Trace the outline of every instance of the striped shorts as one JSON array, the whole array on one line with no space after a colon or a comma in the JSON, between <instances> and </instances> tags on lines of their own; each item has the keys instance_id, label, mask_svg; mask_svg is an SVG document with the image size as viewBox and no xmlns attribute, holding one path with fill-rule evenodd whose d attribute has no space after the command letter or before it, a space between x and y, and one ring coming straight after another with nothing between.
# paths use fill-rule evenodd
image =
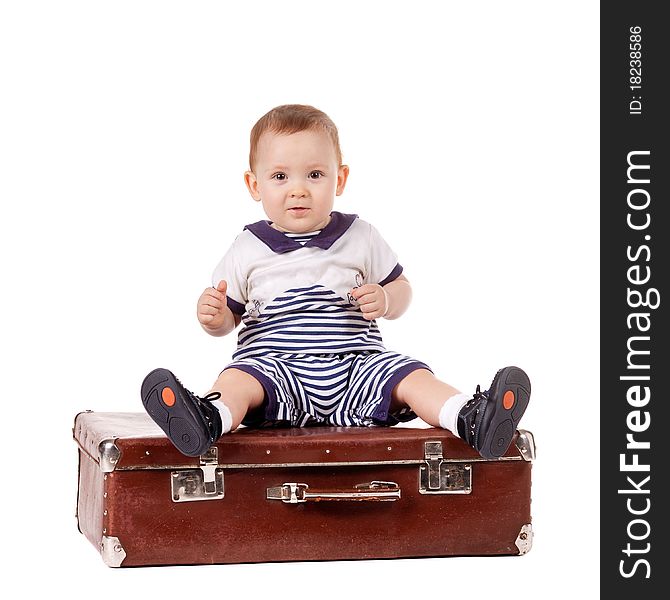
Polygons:
<instances>
[{"instance_id":1,"label":"striped shorts","mask_svg":"<svg viewBox=\"0 0 670 600\"><path fill-rule=\"evenodd\" d=\"M250 374L261 383L265 391L264 405L252 414L248 414L242 423L247 426L307 426L318 425L353 426L394 425L417 417L407 406L390 415L391 395L396 385L410 373L418 369L431 369L423 363L391 351L341 354L300 354L272 353L236 360L223 369L235 368Z\"/></svg>"}]
</instances>

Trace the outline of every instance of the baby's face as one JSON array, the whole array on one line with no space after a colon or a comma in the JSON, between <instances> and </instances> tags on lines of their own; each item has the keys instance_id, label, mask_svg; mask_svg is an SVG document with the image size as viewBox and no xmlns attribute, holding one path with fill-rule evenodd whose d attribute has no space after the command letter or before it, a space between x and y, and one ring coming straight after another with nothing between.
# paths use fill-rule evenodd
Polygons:
<instances>
[{"instance_id":1,"label":"baby's face","mask_svg":"<svg viewBox=\"0 0 670 600\"><path fill-rule=\"evenodd\" d=\"M255 170L245 172L245 181L253 198L262 203L264 211L277 230L301 233L322 229L329 223L335 197L343 192L348 174L348 166L338 165L335 149L329 135L320 131L303 131L290 135L265 132L259 140Z\"/></svg>"}]
</instances>

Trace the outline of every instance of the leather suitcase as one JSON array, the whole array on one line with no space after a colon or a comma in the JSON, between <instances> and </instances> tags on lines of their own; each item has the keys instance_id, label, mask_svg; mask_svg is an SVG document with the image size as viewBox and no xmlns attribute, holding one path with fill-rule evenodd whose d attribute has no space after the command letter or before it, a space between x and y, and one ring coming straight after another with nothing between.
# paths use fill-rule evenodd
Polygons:
<instances>
[{"instance_id":1,"label":"leather suitcase","mask_svg":"<svg viewBox=\"0 0 670 600\"><path fill-rule=\"evenodd\" d=\"M109 567L129 566L482 555L520 555L530 551L532 540L530 506L531 466L536 452L532 433L520 429L505 456L489 462L446 430L431 428L337 428L333 427L242 429L222 437L204 456L192 458L181 455L145 413L101 413L88 411L76 416L73 433L79 449L79 483L77 509L78 528L100 552Z\"/></svg>"}]
</instances>

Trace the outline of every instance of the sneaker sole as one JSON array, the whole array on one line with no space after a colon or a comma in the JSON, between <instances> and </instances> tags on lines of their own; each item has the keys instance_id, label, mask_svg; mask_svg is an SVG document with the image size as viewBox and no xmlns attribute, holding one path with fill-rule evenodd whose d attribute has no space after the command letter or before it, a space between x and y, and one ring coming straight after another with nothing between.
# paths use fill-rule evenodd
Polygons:
<instances>
[{"instance_id":1,"label":"sneaker sole","mask_svg":"<svg viewBox=\"0 0 670 600\"><path fill-rule=\"evenodd\" d=\"M142 401L146 411L153 420L164 432L178 450L186 456L200 456L210 447L209 430L206 423L192 405L192 401L180 391L181 386L171 372L165 369L156 369L147 375L142 383L141 392Z\"/></svg>"},{"instance_id":2,"label":"sneaker sole","mask_svg":"<svg viewBox=\"0 0 670 600\"><path fill-rule=\"evenodd\" d=\"M510 445L520 421L529 403L531 391L531 385L528 376L522 369L515 367L506 367L497 372L489 391L492 400L486 410L494 410L492 415L484 415L490 419L484 438L481 442L479 452L484 458L491 459L498 458L504 455Z\"/></svg>"}]
</instances>

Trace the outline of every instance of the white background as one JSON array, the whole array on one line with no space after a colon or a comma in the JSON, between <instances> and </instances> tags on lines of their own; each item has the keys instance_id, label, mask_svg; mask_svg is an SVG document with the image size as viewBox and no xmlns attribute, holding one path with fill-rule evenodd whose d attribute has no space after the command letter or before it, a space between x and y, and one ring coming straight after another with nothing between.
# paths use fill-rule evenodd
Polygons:
<instances>
[{"instance_id":1,"label":"white background","mask_svg":"<svg viewBox=\"0 0 670 600\"><path fill-rule=\"evenodd\" d=\"M71 597L215 597L226 594L394 597L414 592L423 596L483 598L493 594L553 598L592 598L598 594L598 398L598 172L599 22L596 2L182 2L5 2L0 9L0 190L2 202L2 351L3 571L20 582L20 591L62 592ZM158 366L170 367L194 392L205 392L234 349L235 338L209 339L195 321L195 302L222 254L244 225L265 217L243 187L250 126L272 106L291 102L313 104L328 113L339 127L345 162L352 168L348 187L334 207L372 222L395 249L415 292L413 306L400 320L380 323L387 346L430 363L439 377L466 391L489 384L497 368L511 363L524 367L533 379L533 400L521 425L535 433L539 454L533 470L534 549L523 558L469 558L131 569L109 569L75 526L76 448L70 434L78 411L141 411L139 387L146 372Z\"/></svg>"}]
</instances>

